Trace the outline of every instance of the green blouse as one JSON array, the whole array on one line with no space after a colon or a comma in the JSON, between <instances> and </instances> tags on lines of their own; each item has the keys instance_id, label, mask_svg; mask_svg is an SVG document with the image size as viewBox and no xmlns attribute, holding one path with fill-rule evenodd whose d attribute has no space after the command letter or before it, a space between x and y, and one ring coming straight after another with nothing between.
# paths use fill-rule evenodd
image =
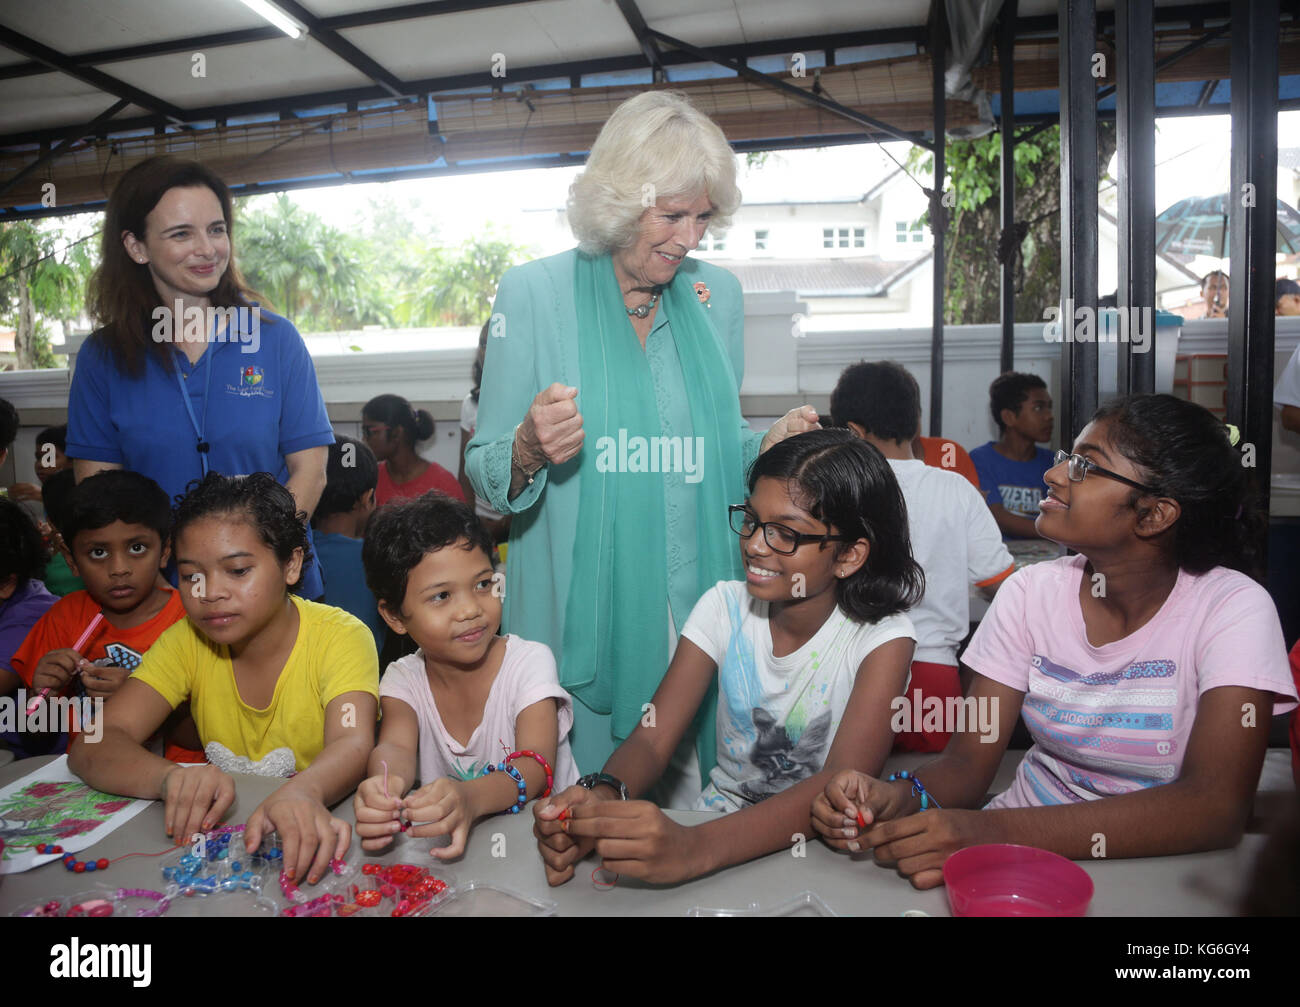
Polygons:
<instances>
[{"instance_id":1,"label":"green blouse","mask_svg":"<svg viewBox=\"0 0 1300 1007\"><path fill-rule=\"evenodd\" d=\"M513 513L507 562L503 624L510 632L548 644L560 665L579 501L578 457L558 466L545 466L514 500L508 499L513 434L537 394L554 382L578 387L577 408L582 411L574 293L576 249L509 269L499 285L490 330L475 434L466 449L466 470L477 493L501 513ZM666 557L633 556L627 562L667 564L668 599L674 625L680 630L702 592L698 581L695 487L687 471L662 474L668 548ZM692 421L680 363L671 331L672 320L662 300L645 345L664 437L692 437ZM744 309L739 281L727 271L688 256L680 268L692 282L702 282L711 290L707 311L733 366L738 394L744 365ZM741 443L745 469L756 457L763 434L742 423L734 433ZM595 771L592 738L582 738L582 771ZM600 750L609 755L616 738L600 739ZM598 450L589 432L582 451ZM609 374L610 385L617 389L620 375ZM716 520L726 529L727 514L719 513ZM636 338L629 321L624 337ZM660 632L667 634L667 611Z\"/></svg>"}]
</instances>

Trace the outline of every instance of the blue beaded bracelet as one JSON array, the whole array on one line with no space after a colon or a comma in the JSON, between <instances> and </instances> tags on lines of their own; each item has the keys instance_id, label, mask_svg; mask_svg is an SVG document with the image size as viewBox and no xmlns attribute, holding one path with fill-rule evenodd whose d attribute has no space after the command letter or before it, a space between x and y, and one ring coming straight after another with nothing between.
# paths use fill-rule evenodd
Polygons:
<instances>
[{"instance_id":1,"label":"blue beaded bracelet","mask_svg":"<svg viewBox=\"0 0 1300 1007\"><path fill-rule=\"evenodd\" d=\"M926 790L921 781L909 772L905 770L890 775L887 782L893 782L900 779L911 781L911 796L919 796L921 800L921 811L927 810L932 802L935 809L943 810L940 804Z\"/></svg>"},{"instance_id":2,"label":"blue beaded bracelet","mask_svg":"<svg viewBox=\"0 0 1300 1007\"><path fill-rule=\"evenodd\" d=\"M510 813L516 814L527 804L526 784L521 772L513 765L504 761L494 766L490 764L483 769L481 775L485 776L493 772L499 771L508 774L515 782L519 791L516 803L506 810Z\"/></svg>"}]
</instances>

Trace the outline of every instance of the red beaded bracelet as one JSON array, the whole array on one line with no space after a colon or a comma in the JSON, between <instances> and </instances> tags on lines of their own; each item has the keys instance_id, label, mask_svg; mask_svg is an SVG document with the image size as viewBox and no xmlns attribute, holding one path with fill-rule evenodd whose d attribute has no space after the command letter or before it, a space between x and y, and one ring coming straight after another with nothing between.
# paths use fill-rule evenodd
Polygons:
<instances>
[{"instance_id":1,"label":"red beaded bracelet","mask_svg":"<svg viewBox=\"0 0 1300 1007\"><path fill-rule=\"evenodd\" d=\"M504 762L509 762L517 758L532 758L540 764L546 774L546 786L544 791L540 794L539 798L549 797L552 791L553 777L552 768L545 758L532 750L520 750L507 755Z\"/></svg>"}]
</instances>

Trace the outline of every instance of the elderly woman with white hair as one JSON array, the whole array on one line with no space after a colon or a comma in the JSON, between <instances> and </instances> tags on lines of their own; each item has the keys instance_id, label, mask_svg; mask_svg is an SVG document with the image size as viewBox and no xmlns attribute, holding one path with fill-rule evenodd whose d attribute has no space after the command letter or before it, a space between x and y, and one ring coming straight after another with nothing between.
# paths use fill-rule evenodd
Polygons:
<instances>
[{"instance_id":1,"label":"elderly woman with white hair","mask_svg":"<svg viewBox=\"0 0 1300 1007\"><path fill-rule=\"evenodd\" d=\"M475 435L466 448L466 469L475 490L502 514L512 514L502 624L510 633L549 644L558 661L561 684L576 697L571 745L581 771L593 774L650 709L646 708L668 665L677 636L698 598L718 581L745 579L726 507L745 498L744 472L760 451L788 435L817 427L817 414L808 405L789 412L764 435L750 429L739 412L744 360L742 293L734 275L689 256L708 228L724 229L740 203L734 155L719 127L679 93L652 90L623 102L604 125L569 195L569 219L580 247L510 269L500 283L492 317ZM669 806L690 807L716 758L712 701L697 720L699 737L685 742L659 795Z\"/></svg>"}]
</instances>

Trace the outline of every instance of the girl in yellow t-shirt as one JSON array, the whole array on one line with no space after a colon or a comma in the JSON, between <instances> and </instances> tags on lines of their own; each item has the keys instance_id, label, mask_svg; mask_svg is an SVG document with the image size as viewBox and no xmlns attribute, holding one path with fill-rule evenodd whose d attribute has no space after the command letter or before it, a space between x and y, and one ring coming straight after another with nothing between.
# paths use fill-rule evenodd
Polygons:
<instances>
[{"instance_id":1,"label":"girl in yellow t-shirt","mask_svg":"<svg viewBox=\"0 0 1300 1007\"><path fill-rule=\"evenodd\" d=\"M266 472L232 478L209 472L178 505L171 534L187 618L165 630L104 712L103 736L93 747L80 738L69 750L69 766L92 787L125 796L165 800L165 830L179 845L195 832L213 828L235 800L235 785L228 772L293 777L267 798L248 818L244 838L250 852L273 827L280 834L286 868L295 879L320 880L331 858L342 857L350 843L350 827L327 811L360 783L373 742L378 696L378 663L372 635L360 621L342 610L300 599L291 592L311 558L304 522L291 493ZM142 744L187 700L210 764L186 770L149 753Z\"/></svg>"}]
</instances>

